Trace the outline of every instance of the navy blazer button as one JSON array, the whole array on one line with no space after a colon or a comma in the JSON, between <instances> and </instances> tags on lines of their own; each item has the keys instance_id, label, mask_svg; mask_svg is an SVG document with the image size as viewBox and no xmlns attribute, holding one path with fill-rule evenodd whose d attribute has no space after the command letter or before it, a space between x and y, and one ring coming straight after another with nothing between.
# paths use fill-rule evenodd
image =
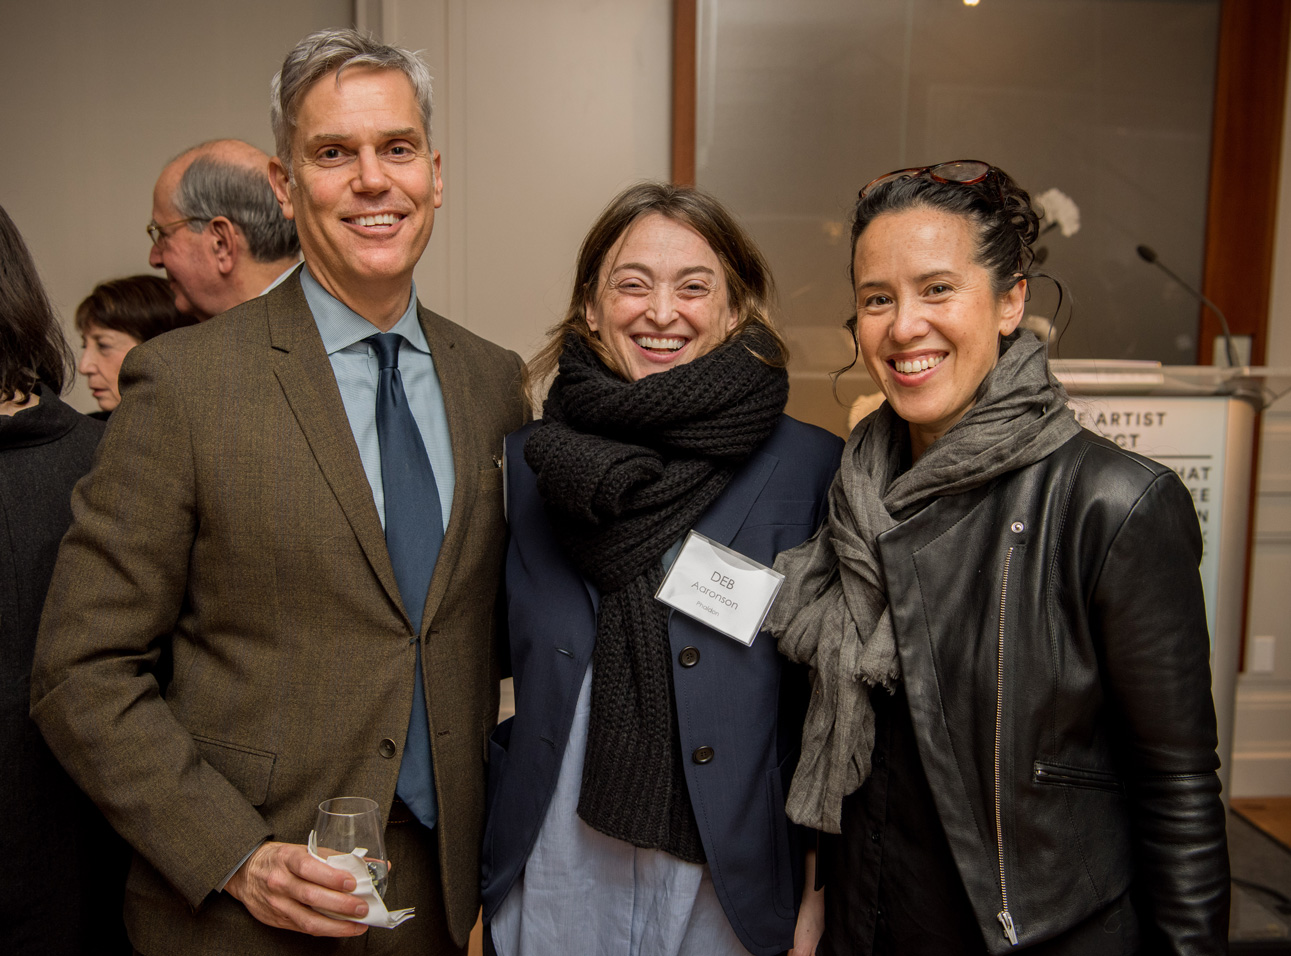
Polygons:
<instances>
[{"instance_id":1,"label":"navy blazer button","mask_svg":"<svg viewBox=\"0 0 1291 956\"><path fill-rule=\"evenodd\" d=\"M395 741L390 738L383 738L378 745L378 753L385 758L391 758L395 755L397 748Z\"/></svg>"},{"instance_id":2,"label":"navy blazer button","mask_svg":"<svg viewBox=\"0 0 1291 956\"><path fill-rule=\"evenodd\" d=\"M679 656L679 662L681 666L689 668L697 664L700 658L700 653L696 647L692 646L687 646L680 651Z\"/></svg>"},{"instance_id":3,"label":"navy blazer button","mask_svg":"<svg viewBox=\"0 0 1291 956\"><path fill-rule=\"evenodd\" d=\"M715 751L710 746L702 746L693 750L692 758L695 763L703 765L712 761L715 755Z\"/></svg>"}]
</instances>

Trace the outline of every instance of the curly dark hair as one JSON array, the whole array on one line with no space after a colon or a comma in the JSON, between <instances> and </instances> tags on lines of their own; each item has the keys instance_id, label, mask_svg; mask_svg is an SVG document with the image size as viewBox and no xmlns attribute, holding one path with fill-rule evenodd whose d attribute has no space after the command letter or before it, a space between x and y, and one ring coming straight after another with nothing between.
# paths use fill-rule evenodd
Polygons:
<instances>
[{"instance_id":1,"label":"curly dark hair","mask_svg":"<svg viewBox=\"0 0 1291 956\"><path fill-rule=\"evenodd\" d=\"M852 281L856 247L861 234L880 215L919 207L935 209L962 216L974 223L978 231L977 263L991 273L993 288L997 294L1003 294L1021 278L1026 278L1034 260L1032 244L1039 235L1039 218L1032 207L1030 197L1005 171L993 166L981 182L970 184L939 182L924 175L914 175L877 184L854 206L848 272Z\"/></svg>"},{"instance_id":2,"label":"curly dark hair","mask_svg":"<svg viewBox=\"0 0 1291 956\"><path fill-rule=\"evenodd\" d=\"M0 402L8 402L31 395L38 382L59 395L74 373L75 357L62 332L59 321L37 272L33 259L17 228L5 210L0 206Z\"/></svg>"}]
</instances>

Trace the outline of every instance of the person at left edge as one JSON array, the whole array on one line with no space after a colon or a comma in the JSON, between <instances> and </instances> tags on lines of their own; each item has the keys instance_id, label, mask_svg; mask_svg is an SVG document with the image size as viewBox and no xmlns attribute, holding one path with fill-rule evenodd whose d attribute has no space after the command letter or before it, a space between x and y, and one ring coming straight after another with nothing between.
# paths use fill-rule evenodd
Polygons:
<instances>
[{"instance_id":1,"label":"person at left edge","mask_svg":"<svg viewBox=\"0 0 1291 956\"><path fill-rule=\"evenodd\" d=\"M0 206L0 371L0 595L0 800L0 859L20 862L22 890L0 907L1 938L5 956L127 956L131 951L121 917L121 900L129 858L128 849L57 763L29 716L29 677L40 617L60 542L71 521L72 486L88 471L105 426L69 408L58 396L72 376L73 358L30 251L6 210Z\"/></svg>"},{"instance_id":2,"label":"person at left edge","mask_svg":"<svg viewBox=\"0 0 1291 956\"><path fill-rule=\"evenodd\" d=\"M31 711L54 752L137 852L126 892L125 915L132 944L142 954L463 952L478 909L478 853L483 819L485 738L497 719L494 596L503 558L502 474L495 461L504 434L524 423L520 359L419 306L411 278L442 198L439 155L430 144L429 76L416 56L343 29L312 34L291 50L273 87L274 189L301 238L305 267L269 293L238 306L222 321L191 326L135 347L122 365L122 400L96 466L73 497L74 523L61 549L37 649ZM391 868L390 907L416 906L416 919L358 940L366 925L322 915L365 916L351 877L310 857L304 845L321 800L342 795L369 795L382 809ZM408 588L408 565L434 563L424 588ZM409 496L407 477L429 473L435 492ZM156 678L163 653L174 667L167 687ZM397 445L382 435L406 427Z\"/></svg>"},{"instance_id":3,"label":"person at left edge","mask_svg":"<svg viewBox=\"0 0 1291 956\"><path fill-rule=\"evenodd\" d=\"M765 565L812 534L826 514L826 495L842 446L840 439L782 414L788 393L787 352L771 320L773 288L769 270L752 241L717 201L696 189L643 182L617 196L590 229L580 252L569 310L528 370L538 382L559 361L540 422L507 439L509 530L506 591L517 714L494 734L489 765L490 805L481 867L487 940L501 956L594 953L604 956L732 956L811 953L820 925L795 926L804 881L814 885L813 863L784 812L784 785L794 771L806 694L806 672L783 661L765 634L747 646L653 598L664 573L691 528Z\"/></svg>"}]
</instances>

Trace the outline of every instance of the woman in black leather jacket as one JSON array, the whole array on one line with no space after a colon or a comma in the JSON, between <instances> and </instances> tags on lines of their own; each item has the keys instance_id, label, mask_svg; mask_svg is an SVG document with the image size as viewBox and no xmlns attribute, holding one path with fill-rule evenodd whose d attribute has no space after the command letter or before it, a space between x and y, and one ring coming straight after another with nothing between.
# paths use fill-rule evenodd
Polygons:
<instances>
[{"instance_id":1,"label":"woman in black leather jacket","mask_svg":"<svg viewBox=\"0 0 1291 956\"><path fill-rule=\"evenodd\" d=\"M830 518L815 538L776 561L789 578L767 625L788 657L810 664L815 688L787 808L791 818L821 830L820 895L810 901L824 932L818 952L832 954L1083 953L1226 953L1229 885L1203 597L1197 568L1203 544L1189 494L1172 471L1079 428L1047 366L1044 344L1020 331L1037 222L1028 197L1003 171L981 162L963 161L888 174L860 191L852 233L858 352L888 400L851 433L830 497Z\"/></svg>"}]
</instances>

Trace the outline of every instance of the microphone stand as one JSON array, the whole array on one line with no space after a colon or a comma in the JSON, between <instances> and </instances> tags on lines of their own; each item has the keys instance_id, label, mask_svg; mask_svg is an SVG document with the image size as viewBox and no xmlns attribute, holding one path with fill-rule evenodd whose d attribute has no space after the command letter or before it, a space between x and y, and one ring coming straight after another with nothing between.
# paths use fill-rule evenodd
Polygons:
<instances>
[{"instance_id":1,"label":"microphone stand","mask_svg":"<svg viewBox=\"0 0 1291 956\"><path fill-rule=\"evenodd\" d=\"M1138 245L1136 249L1138 256L1150 264L1154 265L1188 293L1213 311L1219 319L1224 337L1229 366L1235 368L1239 365L1235 346L1228 321L1217 305L1199 291L1195 289L1158 259L1157 253L1150 247L1145 245Z\"/></svg>"}]
</instances>

